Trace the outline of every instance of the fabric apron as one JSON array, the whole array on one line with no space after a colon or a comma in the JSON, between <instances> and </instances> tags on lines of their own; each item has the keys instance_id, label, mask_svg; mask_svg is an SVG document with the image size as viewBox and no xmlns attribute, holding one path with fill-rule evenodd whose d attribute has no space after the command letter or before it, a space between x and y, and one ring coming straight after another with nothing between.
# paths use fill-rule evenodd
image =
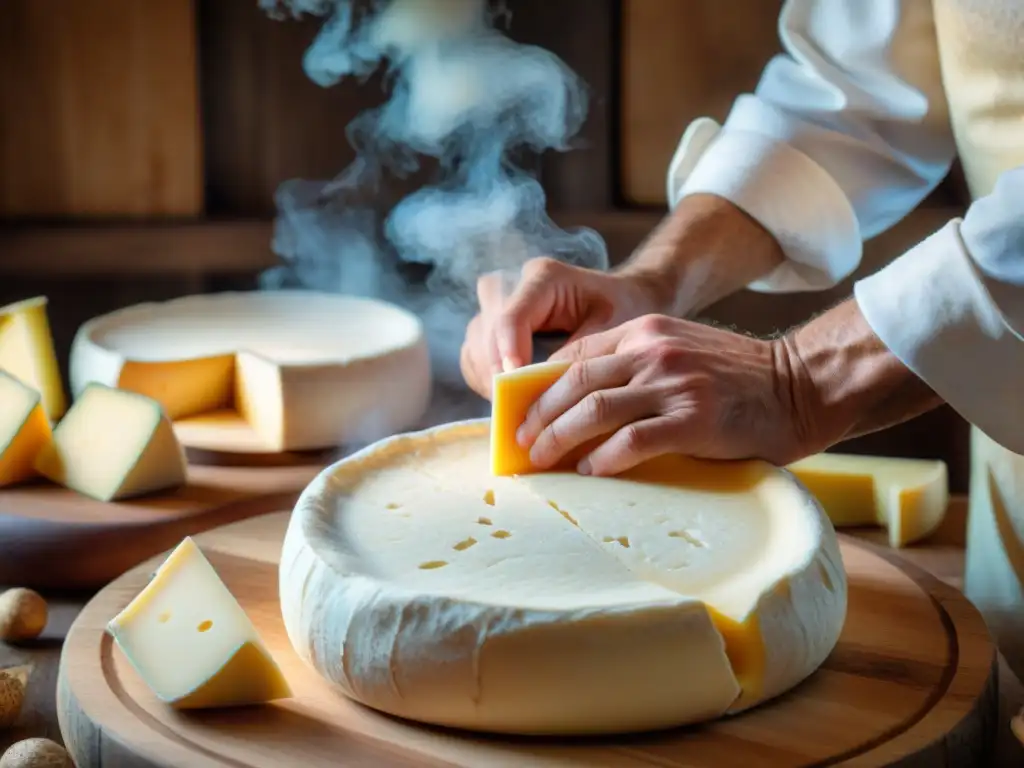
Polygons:
<instances>
[{"instance_id":1,"label":"fabric apron","mask_svg":"<svg viewBox=\"0 0 1024 768\"><path fill-rule=\"evenodd\" d=\"M944 87L960 159L971 195L975 198L989 194L1002 171L1024 164L1024 0L932 0ZM965 595L980 609L1003 655L1018 678L1024 679L1024 457L1006 450L972 426L969 518L966 549ZM1024 398L1024 380L1019 385Z\"/></svg>"}]
</instances>

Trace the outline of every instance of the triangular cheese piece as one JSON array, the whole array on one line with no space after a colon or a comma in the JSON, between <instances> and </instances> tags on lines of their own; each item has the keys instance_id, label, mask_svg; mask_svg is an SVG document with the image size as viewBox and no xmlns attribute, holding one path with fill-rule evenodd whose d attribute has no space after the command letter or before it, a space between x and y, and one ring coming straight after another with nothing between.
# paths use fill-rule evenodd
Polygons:
<instances>
[{"instance_id":1,"label":"triangular cheese piece","mask_svg":"<svg viewBox=\"0 0 1024 768\"><path fill-rule=\"evenodd\" d=\"M831 453L820 453L791 464L788 468L820 502L835 527L881 525L888 530L890 547L898 548L927 538L941 525L947 510L949 493L947 467L941 460L869 456Z\"/></svg>"},{"instance_id":2,"label":"triangular cheese piece","mask_svg":"<svg viewBox=\"0 0 1024 768\"><path fill-rule=\"evenodd\" d=\"M101 501L121 500L185 485L187 473L184 453L159 403L145 396L91 383L81 394L55 429L52 442L41 451L36 461L36 470L53 481Z\"/></svg>"},{"instance_id":3,"label":"triangular cheese piece","mask_svg":"<svg viewBox=\"0 0 1024 768\"><path fill-rule=\"evenodd\" d=\"M0 308L0 368L40 392L45 413L52 422L61 417L66 409L66 400L47 314L47 297L39 296Z\"/></svg>"},{"instance_id":4,"label":"triangular cheese piece","mask_svg":"<svg viewBox=\"0 0 1024 768\"><path fill-rule=\"evenodd\" d=\"M108 631L146 684L159 699L177 709L215 708L257 704L291 696L292 692L285 678L263 643L251 621L192 538L187 538L171 553L142 592L108 625Z\"/></svg>"},{"instance_id":5,"label":"triangular cheese piece","mask_svg":"<svg viewBox=\"0 0 1024 768\"><path fill-rule=\"evenodd\" d=\"M0 371L0 487L16 484L37 476L33 463L40 451L52 438L50 423L43 409L40 394L9 374Z\"/></svg>"}]
</instances>

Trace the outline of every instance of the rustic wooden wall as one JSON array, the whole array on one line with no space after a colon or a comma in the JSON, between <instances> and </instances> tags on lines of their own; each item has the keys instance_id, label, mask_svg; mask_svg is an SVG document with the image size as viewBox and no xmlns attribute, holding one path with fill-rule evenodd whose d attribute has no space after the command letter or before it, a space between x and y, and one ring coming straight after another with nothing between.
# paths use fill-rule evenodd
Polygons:
<instances>
[{"instance_id":1,"label":"rustic wooden wall","mask_svg":"<svg viewBox=\"0 0 1024 768\"><path fill-rule=\"evenodd\" d=\"M203 211L195 30L192 0L74 0L5 0L0 6L0 218L88 216L195 216Z\"/></svg>"}]
</instances>

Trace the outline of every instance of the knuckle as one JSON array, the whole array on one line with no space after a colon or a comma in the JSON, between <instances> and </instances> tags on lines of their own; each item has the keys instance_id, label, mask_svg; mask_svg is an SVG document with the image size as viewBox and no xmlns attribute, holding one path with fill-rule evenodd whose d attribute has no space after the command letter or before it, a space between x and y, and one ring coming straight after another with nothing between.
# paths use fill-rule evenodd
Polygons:
<instances>
[{"instance_id":1,"label":"knuckle","mask_svg":"<svg viewBox=\"0 0 1024 768\"><path fill-rule=\"evenodd\" d=\"M589 391L590 386L591 376L585 363L579 361L572 364L567 374L567 381L573 391L582 390Z\"/></svg>"},{"instance_id":2,"label":"knuckle","mask_svg":"<svg viewBox=\"0 0 1024 768\"><path fill-rule=\"evenodd\" d=\"M598 391L588 394L581 403L581 408L582 414L588 422L597 423L604 423L609 414L609 402L607 396L602 391Z\"/></svg>"},{"instance_id":3,"label":"knuckle","mask_svg":"<svg viewBox=\"0 0 1024 768\"><path fill-rule=\"evenodd\" d=\"M645 447L645 438L643 434L636 424L630 424L622 429L621 434L621 444L626 453L637 453L642 451Z\"/></svg>"},{"instance_id":4,"label":"knuckle","mask_svg":"<svg viewBox=\"0 0 1024 768\"><path fill-rule=\"evenodd\" d=\"M640 317L635 321L637 329L642 333L656 336L663 335L669 331L670 319L663 315L655 314L648 314Z\"/></svg>"},{"instance_id":5,"label":"knuckle","mask_svg":"<svg viewBox=\"0 0 1024 768\"><path fill-rule=\"evenodd\" d=\"M525 263L522 269L523 275L532 279L538 279L549 278L564 271L567 266L559 261L550 257L541 256L532 258Z\"/></svg>"}]
</instances>

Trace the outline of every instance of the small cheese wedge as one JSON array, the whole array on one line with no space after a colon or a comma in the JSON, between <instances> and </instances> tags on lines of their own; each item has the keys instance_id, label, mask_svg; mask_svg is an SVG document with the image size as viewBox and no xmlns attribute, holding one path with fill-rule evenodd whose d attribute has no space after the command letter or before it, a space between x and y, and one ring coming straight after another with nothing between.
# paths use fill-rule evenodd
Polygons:
<instances>
[{"instance_id":1,"label":"small cheese wedge","mask_svg":"<svg viewBox=\"0 0 1024 768\"><path fill-rule=\"evenodd\" d=\"M292 692L280 669L269 653L251 621L192 538L185 538L160 567L150 582L134 600L110 622L107 629L145 683L159 699L177 709L216 708L257 704L290 697Z\"/></svg>"},{"instance_id":2,"label":"small cheese wedge","mask_svg":"<svg viewBox=\"0 0 1024 768\"><path fill-rule=\"evenodd\" d=\"M50 441L52 436L50 423L43 409L41 395L12 376L0 371L0 487L22 482L37 475L34 466L35 460L41 449Z\"/></svg>"},{"instance_id":3,"label":"small cheese wedge","mask_svg":"<svg viewBox=\"0 0 1024 768\"><path fill-rule=\"evenodd\" d=\"M34 464L38 472L55 482L101 501L121 500L185 485L187 474L185 454L159 403L145 396L92 383L86 388L54 430L53 440L40 451Z\"/></svg>"},{"instance_id":4,"label":"small cheese wedge","mask_svg":"<svg viewBox=\"0 0 1024 768\"><path fill-rule=\"evenodd\" d=\"M14 376L40 393L44 410L51 421L55 421L63 415L67 405L47 314L47 297L39 296L9 305L0 308L0 368Z\"/></svg>"},{"instance_id":5,"label":"small cheese wedge","mask_svg":"<svg viewBox=\"0 0 1024 768\"><path fill-rule=\"evenodd\" d=\"M943 461L827 453L821 453L791 464L788 468L818 499L836 527L880 525L888 529L890 546L898 548L926 538L936 530L944 519L948 503L948 486L947 467Z\"/></svg>"},{"instance_id":6,"label":"small cheese wedge","mask_svg":"<svg viewBox=\"0 0 1024 768\"><path fill-rule=\"evenodd\" d=\"M491 435L490 451L491 461L491 472L496 476L507 476L533 471L534 467L529 457L529 450L521 447L516 440L516 432L525 419L530 407L569 369L571 363L563 361L553 361L534 364L494 375L492 388Z\"/></svg>"}]
</instances>

